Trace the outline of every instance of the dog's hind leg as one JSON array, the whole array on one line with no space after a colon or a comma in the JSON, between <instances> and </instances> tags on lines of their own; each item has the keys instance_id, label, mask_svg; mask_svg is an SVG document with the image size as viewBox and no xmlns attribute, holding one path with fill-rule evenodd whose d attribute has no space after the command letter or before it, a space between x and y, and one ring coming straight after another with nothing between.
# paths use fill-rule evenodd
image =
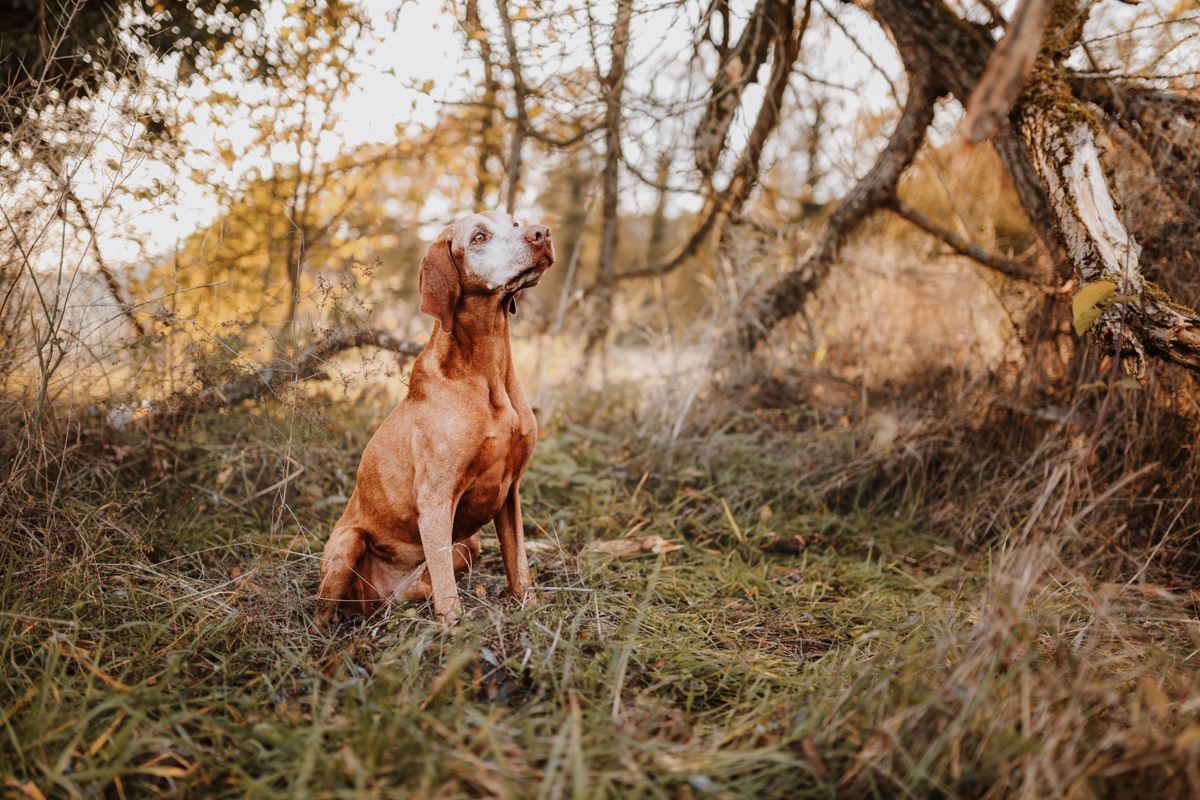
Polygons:
<instances>
[{"instance_id":1,"label":"dog's hind leg","mask_svg":"<svg viewBox=\"0 0 1200 800\"><path fill-rule=\"evenodd\" d=\"M321 580L317 598L323 603L315 621L320 625L331 623L341 609L365 611L366 578L363 574L367 549L366 535L361 529L354 527L343 527L334 530L324 549L320 569Z\"/></svg>"},{"instance_id":2,"label":"dog's hind leg","mask_svg":"<svg viewBox=\"0 0 1200 800\"><path fill-rule=\"evenodd\" d=\"M495 518L494 522L510 593L523 600L530 585L528 561L524 542L523 527L518 485L514 482L499 513Z\"/></svg>"}]
</instances>

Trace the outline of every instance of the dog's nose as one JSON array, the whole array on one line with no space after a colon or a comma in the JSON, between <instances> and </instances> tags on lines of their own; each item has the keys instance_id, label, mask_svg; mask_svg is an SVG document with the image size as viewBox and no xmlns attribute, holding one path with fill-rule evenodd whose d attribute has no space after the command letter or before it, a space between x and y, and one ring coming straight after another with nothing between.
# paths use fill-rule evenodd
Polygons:
<instances>
[{"instance_id":1,"label":"dog's nose","mask_svg":"<svg viewBox=\"0 0 1200 800\"><path fill-rule=\"evenodd\" d=\"M551 232L549 228L543 225L533 225L525 227L524 236L530 244L544 246L550 242L551 236Z\"/></svg>"}]
</instances>

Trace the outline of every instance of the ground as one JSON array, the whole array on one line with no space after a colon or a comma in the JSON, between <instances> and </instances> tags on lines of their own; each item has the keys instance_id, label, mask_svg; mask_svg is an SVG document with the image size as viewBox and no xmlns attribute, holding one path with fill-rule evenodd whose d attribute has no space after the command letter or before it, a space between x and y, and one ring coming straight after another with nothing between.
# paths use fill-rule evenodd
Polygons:
<instances>
[{"instance_id":1,"label":"ground","mask_svg":"<svg viewBox=\"0 0 1200 800\"><path fill-rule=\"evenodd\" d=\"M325 633L312 627L318 558L329 525L339 514L375 410L368 401L337 425L324 397L243 408L197 420L179 435L132 433L80 453L42 501L10 516L0 584L3 721L0 767L13 796L568 797L1121 796L1129 790L1181 797L1196 789L1200 734L1192 661L1198 645L1192 596L1141 577L1117 584L1063 555L1058 542L1085 529L1088 514L1042 523L1059 506L1053 454L1035 463L993 451L963 467L956 443L930 436L903 441L796 404L732 412L725 423L671 439L617 394L573 399L546 429L523 488L537 601L523 606L505 596L499 553L489 529L476 572L460 581L467 618L449 631L432 622L428 605L401 606ZM680 545L669 552L614 558L586 548L592 542L649 536Z\"/></svg>"}]
</instances>

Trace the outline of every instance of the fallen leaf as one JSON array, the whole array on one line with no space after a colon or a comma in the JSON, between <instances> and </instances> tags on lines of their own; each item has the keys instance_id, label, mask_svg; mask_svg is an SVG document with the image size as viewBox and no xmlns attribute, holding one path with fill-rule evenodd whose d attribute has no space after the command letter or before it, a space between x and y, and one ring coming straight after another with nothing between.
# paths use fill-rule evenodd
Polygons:
<instances>
[{"instance_id":1,"label":"fallen leaf","mask_svg":"<svg viewBox=\"0 0 1200 800\"><path fill-rule=\"evenodd\" d=\"M585 553L595 553L607 555L614 557L632 557L647 554L659 554L679 549L683 546L676 540L667 540L658 535L650 535L632 539L603 540L590 543L584 550Z\"/></svg>"}]
</instances>

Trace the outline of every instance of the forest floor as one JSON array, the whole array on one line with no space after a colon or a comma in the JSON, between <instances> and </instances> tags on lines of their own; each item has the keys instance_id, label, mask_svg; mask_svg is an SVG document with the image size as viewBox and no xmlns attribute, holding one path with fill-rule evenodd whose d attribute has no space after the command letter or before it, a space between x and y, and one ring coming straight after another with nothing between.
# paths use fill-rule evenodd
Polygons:
<instances>
[{"instance_id":1,"label":"forest floor","mask_svg":"<svg viewBox=\"0 0 1200 800\"><path fill-rule=\"evenodd\" d=\"M358 455L377 418L372 402L358 403L360 417L335 425L315 398L284 408L250 407L196 421L186 439L114 440L75 459L44 498L9 516L0 572L0 773L13 796L545 797L1126 796L1129 791L1181 797L1200 786L1200 702L1195 673L1197 596L1150 568L1121 582L1063 552L1054 509L1067 507L1072 536L1086 531L1092 508L1058 504L1069 459L1043 452L1031 460L985 448L969 459L941 434L902 442L801 406L735 412L700 435L642 437L619 393L603 401L580 397L545 430L522 489L538 602L523 607L506 597L498 550L489 530L476 572L460 581L467 617L451 631L432 623L428 606L397 607L325 634L312 627L318 560L326 533L351 488ZM655 553L620 558L587 547L592 542L656 536L670 543Z\"/></svg>"}]
</instances>

